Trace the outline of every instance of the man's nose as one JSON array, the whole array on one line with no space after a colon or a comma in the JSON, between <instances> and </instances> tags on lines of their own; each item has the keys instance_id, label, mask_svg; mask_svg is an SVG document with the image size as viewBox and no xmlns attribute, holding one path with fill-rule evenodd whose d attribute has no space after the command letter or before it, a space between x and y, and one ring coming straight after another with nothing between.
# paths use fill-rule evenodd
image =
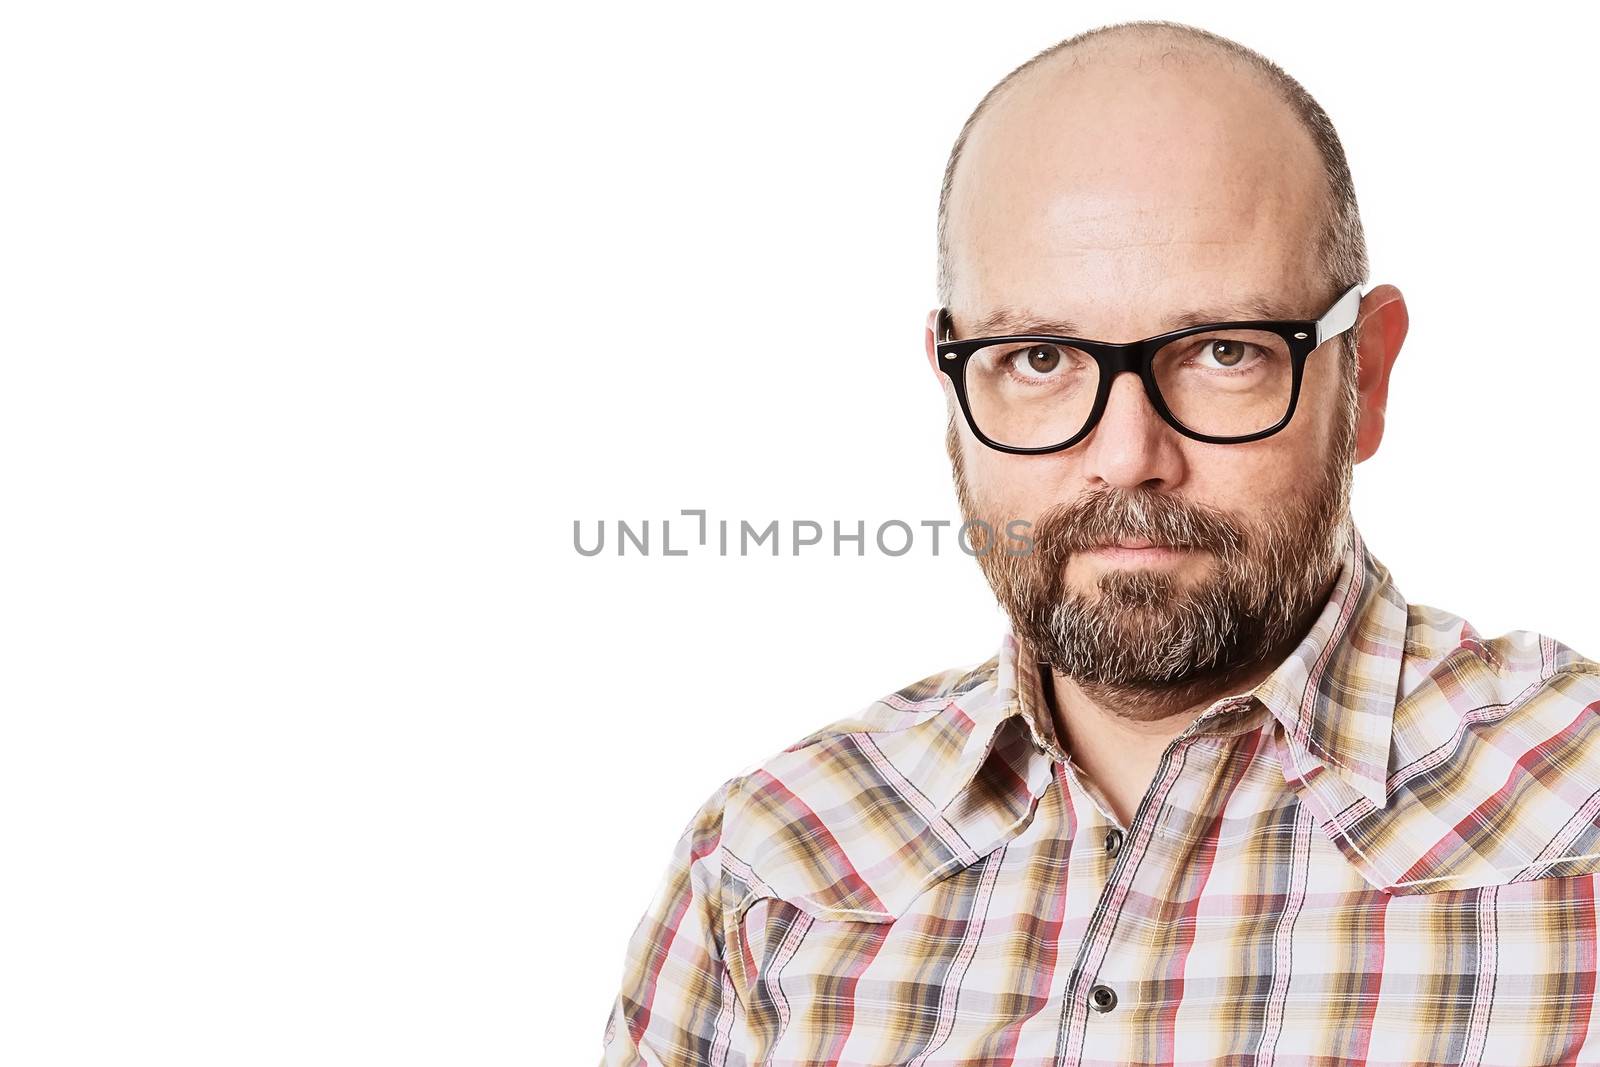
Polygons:
<instances>
[{"instance_id":1,"label":"man's nose","mask_svg":"<svg viewBox=\"0 0 1600 1067\"><path fill-rule=\"evenodd\" d=\"M1175 484L1181 474L1181 455L1178 445L1178 435L1162 418L1152 405L1143 382L1136 373L1125 372L1117 375L1112 384L1105 409L1097 425L1083 443L1083 477L1092 482L1101 482L1119 488L1162 488Z\"/></svg>"}]
</instances>

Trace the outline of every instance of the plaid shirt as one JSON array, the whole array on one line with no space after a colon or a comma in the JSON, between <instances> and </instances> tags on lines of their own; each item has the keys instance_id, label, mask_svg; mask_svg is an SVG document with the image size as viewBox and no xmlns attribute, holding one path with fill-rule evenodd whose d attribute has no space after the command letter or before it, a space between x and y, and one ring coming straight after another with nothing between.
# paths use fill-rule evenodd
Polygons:
<instances>
[{"instance_id":1,"label":"plaid shirt","mask_svg":"<svg viewBox=\"0 0 1600 1067\"><path fill-rule=\"evenodd\" d=\"M605 1039L605 1065L1483 1064L1505 1065L1600 1063L1600 1018L1593 1012L1597 971L1596 883L1600 862L1600 665L1547 637L1520 630L1486 640L1459 616L1405 601L1356 533L1329 600L1300 646L1252 692L1219 700L1169 745L1132 823L1124 827L1056 741L1032 659L1008 634L996 659L922 680L816 732L717 789L687 827L659 891L633 936Z\"/></svg>"}]
</instances>

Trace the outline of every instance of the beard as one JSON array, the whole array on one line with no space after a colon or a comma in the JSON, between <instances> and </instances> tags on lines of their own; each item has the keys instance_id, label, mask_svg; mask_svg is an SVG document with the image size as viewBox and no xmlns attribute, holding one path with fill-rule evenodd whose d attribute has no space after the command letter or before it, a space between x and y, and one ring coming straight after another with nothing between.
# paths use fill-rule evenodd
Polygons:
<instances>
[{"instance_id":1,"label":"beard","mask_svg":"<svg viewBox=\"0 0 1600 1067\"><path fill-rule=\"evenodd\" d=\"M974 546L981 568L1020 641L1057 674L1072 679L1092 700L1129 718L1150 722L1178 712L1275 656L1281 658L1305 634L1327 597L1350 538L1349 504L1356 410L1350 390L1326 460L1299 494L1272 502L1259 519L1248 519L1165 492L1101 487L1048 508L1031 524L1032 550L1016 555L994 541ZM1190 550L1194 557L1211 556L1209 572L1197 581L1163 567L1116 568L1100 574L1091 593L1067 586L1066 566L1073 554L1101 544L1140 539ZM973 530L1006 530L1009 517L975 499L966 480L954 410L946 437L962 514Z\"/></svg>"}]
</instances>

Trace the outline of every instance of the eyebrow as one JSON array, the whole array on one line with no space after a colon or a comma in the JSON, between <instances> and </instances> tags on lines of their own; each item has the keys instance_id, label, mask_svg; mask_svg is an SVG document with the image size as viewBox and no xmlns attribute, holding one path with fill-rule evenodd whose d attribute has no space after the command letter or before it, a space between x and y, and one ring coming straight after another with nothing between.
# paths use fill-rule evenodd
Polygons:
<instances>
[{"instance_id":1,"label":"eyebrow","mask_svg":"<svg viewBox=\"0 0 1600 1067\"><path fill-rule=\"evenodd\" d=\"M1168 317L1164 332L1221 322L1262 320L1277 321L1303 321L1298 309L1284 301L1257 297L1224 306L1188 310ZM975 320L970 327L974 337L1016 334L1046 334L1081 337L1081 327L1075 320L1038 315L1011 305L1003 305Z\"/></svg>"}]
</instances>

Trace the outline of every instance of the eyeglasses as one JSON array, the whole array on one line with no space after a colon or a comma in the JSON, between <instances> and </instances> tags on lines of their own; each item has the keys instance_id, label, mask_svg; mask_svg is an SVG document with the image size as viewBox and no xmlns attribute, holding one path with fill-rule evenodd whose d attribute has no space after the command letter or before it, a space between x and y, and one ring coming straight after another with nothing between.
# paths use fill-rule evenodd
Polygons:
<instances>
[{"instance_id":1,"label":"eyeglasses","mask_svg":"<svg viewBox=\"0 0 1600 1067\"><path fill-rule=\"evenodd\" d=\"M1053 453L1070 447L1088 435L1103 415L1115 377L1127 371L1139 374L1154 410L1183 436L1209 443L1242 443L1267 437L1286 427L1295 411L1306 358L1325 342L1353 327L1361 296L1359 284L1348 289L1318 320L1244 321L1191 326L1139 341L1120 344L1042 334L1031 334L953 339L949 309L938 310L935 328L937 365L951 380L968 425L978 439L991 448L1014 454Z\"/></svg>"}]
</instances>

